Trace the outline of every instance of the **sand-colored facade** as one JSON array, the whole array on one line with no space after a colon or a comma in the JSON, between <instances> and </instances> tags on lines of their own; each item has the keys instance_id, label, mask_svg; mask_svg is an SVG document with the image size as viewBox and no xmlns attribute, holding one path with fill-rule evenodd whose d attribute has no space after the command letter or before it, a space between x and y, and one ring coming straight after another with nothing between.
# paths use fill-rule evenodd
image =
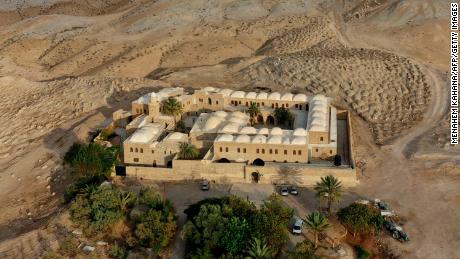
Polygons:
<instances>
[{"instance_id":1,"label":"sand-colored facade","mask_svg":"<svg viewBox=\"0 0 460 259\"><path fill-rule=\"evenodd\" d=\"M303 94L250 92L237 91L207 87L187 94L182 88L166 88L158 92L146 94L133 102L131 113L134 118L126 127L128 133L133 133L123 142L124 162L127 167L127 175L135 175L158 180L184 178L182 170L200 172L199 177L213 179L224 179L220 177L210 177L214 174L242 182L254 180L253 173L257 173L257 181L262 181L262 174L266 174L265 181L277 181L276 172L279 168L294 167L302 174L298 184L307 186L316 171L327 172L328 168L340 175L342 171L349 181L352 177L356 183L356 175L350 158L346 158L347 163L338 167L332 165L331 160L337 154L343 155L337 147L338 142L337 109L330 104L330 99L321 95L309 97ZM205 156L200 160L179 160L177 155L183 142L191 143L200 149ZM175 98L182 106L182 114L179 119L162 113L162 102L169 98ZM279 126L273 111L277 108L287 108L293 116L286 124ZM175 121L182 119L191 130L188 134L173 132ZM251 119L247 111L252 102L259 107L260 113ZM114 115L119 121L123 112L118 111ZM160 173L166 170L171 173Z\"/></svg>"}]
</instances>

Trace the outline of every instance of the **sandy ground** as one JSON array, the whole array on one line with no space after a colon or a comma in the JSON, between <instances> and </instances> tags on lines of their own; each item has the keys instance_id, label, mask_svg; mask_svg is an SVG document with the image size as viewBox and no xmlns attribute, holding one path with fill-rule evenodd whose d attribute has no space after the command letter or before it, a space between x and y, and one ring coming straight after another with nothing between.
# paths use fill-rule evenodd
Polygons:
<instances>
[{"instance_id":1,"label":"sandy ground","mask_svg":"<svg viewBox=\"0 0 460 259\"><path fill-rule=\"evenodd\" d=\"M409 244L390 243L407 258L458 258L459 232L457 221L460 215L459 165L460 149L448 144L447 79L449 40L448 33L449 1L413 0L288 1L284 0L224 1L192 0L187 1L113 0L95 1L24 0L0 2L0 9L0 145L0 257L23 258L37 257L56 238L52 231L45 231L62 208L60 199L68 177L61 163L61 156L73 141L86 139L89 132L105 121L116 108L129 108L129 102L141 94L168 85L191 87L217 86L238 89L256 89L328 94L336 104L353 112L355 156L360 168L360 185L350 191L358 196L388 200L408 221L405 225L412 239Z\"/></svg>"}]
</instances>

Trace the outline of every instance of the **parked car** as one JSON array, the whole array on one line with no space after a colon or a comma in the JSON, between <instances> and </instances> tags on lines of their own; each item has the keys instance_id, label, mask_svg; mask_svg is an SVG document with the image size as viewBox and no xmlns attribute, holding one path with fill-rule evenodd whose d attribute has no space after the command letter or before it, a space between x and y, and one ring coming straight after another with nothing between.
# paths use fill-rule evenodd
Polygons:
<instances>
[{"instance_id":1,"label":"parked car","mask_svg":"<svg viewBox=\"0 0 460 259\"><path fill-rule=\"evenodd\" d=\"M290 194L294 195L298 195L298 191L297 187L293 186L292 185L289 189Z\"/></svg>"},{"instance_id":2,"label":"parked car","mask_svg":"<svg viewBox=\"0 0 460 259\"><path fill-rule=\"evenodd\" d=\"M394 221L390 220L385 220L384 223L384 227L389 231L393 238L400 241L401 242L405 242L409 241L409 237L408 236L403 230L401 226L397 225Z\"/></svg>"},{"instance_id":3,"label":"parked car","mask_svg":"<svg viewBox=\"0 0 460 259\"><path fill-rule=\"evenodd\" d=\"M280 194L283 196L288 196L289 192L289 190L288 186L282 186L280 189Z\"/></svg>"},{"instance_id":4,"label":"parked car","mask_svg":"<svg viewBox=\"0 0 460 259\"><path fill-rule=\"evenodd\" d=\"M210 187L209 184L210 183L206 180L203 180L201 183L201 190L206 191L208 191Z\"/></svg>"},{"instance_id":5,"label":"parked car","mask_svg":"<svg viewBox=\"0 0 460 259\"><path fill-rule=\"evenodd\" d=\"M302 219L296 219L296 220L293 226L292 233L295 234L300 234L302 233L303 221Z\"/></svg>"}]
</instances>

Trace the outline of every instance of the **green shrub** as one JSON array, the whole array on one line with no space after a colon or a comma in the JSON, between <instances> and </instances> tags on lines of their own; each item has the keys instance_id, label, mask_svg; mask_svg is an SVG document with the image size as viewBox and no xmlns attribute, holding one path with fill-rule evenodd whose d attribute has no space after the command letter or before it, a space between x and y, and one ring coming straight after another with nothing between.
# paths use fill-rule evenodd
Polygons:
<instances>
[{"instance_id":1,"label":"green shrub","mask_svg":"<svg viewBox=\"0 0 460 259\"><path fill-rule=\"evenodd\" d=\"M108 251L108 255L110 258L119 259L125 259L127 256L127 252L125 247L118 245L118 243L114 243L116 244L111 245L109 250Z\"/></svg>"},{"instance_id":2,"label":"green shrub","mask_svg":"<svg viewBox=\"0 0 460 259\"><path fill-rule=\"evenodd\" d=\"M368 251L360 245L356 245L358 246L355 246L355 251L356 249L358 259L367 259L372 257L372 256L371 252Z\"/></svg>"},{"instance_id":3,"label":"green shrub","mask_svg":"<svg viewBox=\"0 0 460 259\"><path fill-rule=\"evenodd\" d=\"M378 230L382 229L383 225L384 219L377 210L369 206L361 204L354 203L338 211L337 215L339 220L354 234L364 234L374 232Z\"/></svg>"},{"instance_id":4,"label":"green shrub","mask_svg":"<svg viewBox=\"0 0 460 259\"><path fill-rule=\"evenodd\" d=\"M73 257L77 255L79 251L77 241L72 238L67 238L61 242L58 251L58 253L64 256Z\"/></svg>"}]
</instances>

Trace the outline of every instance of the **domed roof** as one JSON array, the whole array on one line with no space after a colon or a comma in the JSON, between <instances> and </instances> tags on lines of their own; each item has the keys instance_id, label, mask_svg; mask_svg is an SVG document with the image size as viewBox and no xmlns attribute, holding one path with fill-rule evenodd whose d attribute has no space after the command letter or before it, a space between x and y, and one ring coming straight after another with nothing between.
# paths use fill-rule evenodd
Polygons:
<instances>
[{"instance_id":1,"label":"domed roof","mask_svg":"<svg viewBox=\"0 0 460 259\"><path fill-rule=\"evenodd\" d=\"M233 92L233 90L229 89L223 89L218 93L222 94L225 98L226 97L230 96Z\"/></svg>"},{"instance_id":2,"label":"domed roof","mask_svg":"<svg viewBox=\"0 0 460 259\"><path fill-rule=\"evenodd\" d=\"M229 142L233 141L233 136L228 134L225 134L218 136L216 139L217 142Z\"/></svg>"},{"instance_id":3,"label":"domed roof","mask_svg":"<svg viewBox=\"0 0 460 259\"><path fill-rule=\"evenodd\" d=\"M281 100L286 101L292 101L293 97L293 94L289 93L286 93L282 95Z\"/></svg>"},{"instance_id":4,"label":"domed roof","mask_svg":"<svg viewBox=\"0 0 460 259\"><path fill-rule=\"evenodd\" d=\"M230 117L227 121L229 122L236 123L240 125L242 124L246 124L246 120L243 118L238 117L234 116Z\"/></svg>"},{"instance_id":5,"label":"domed roof","mask_svg":"<svg viewBox=\"0 0 460 259\"><path fill-rule=\"evenodd\" d=\"M269 129L267 128L262 128L258 129L257 135L258 134L268 135L269 133Z\"/></svg>"},{"instance_id":6,"label":"domed roof","mask_svg":"<svg viewBox=\"0 0 460 259\"><path fill-rule=\"evenodd\" d=\"M307 144L307 140L306 137L297 136L293 138L291 142L292 145L305 145Z\"/></svg>"},{"instance_id":7,"label":"domed roof","mask_svg":"<svg viewBox=\"0 0 460 259\"><path fill-rule=\"evenodd\" d=\"M275 127L271 129L270 134L273 135L281 135L283 134L283 130L282 129L278 127Z\"/></svg>"},{"instance_id":8,"label":"domed roof","mask_svg":"<svg viewBox=\"0 0 460 259\"><path fill-rule=\"evenodd\" d=\"M248 92L245 97L249 99L256 99L257 93L253 92Z\"/></svg>"},{"instance_id":9,"label":"domed roof","mask_svg":"<svg viewBox=\"0 0 460 259\"><path fill-rule=\"evenodd\" d=\"M211 116L206 122L205 126L205 130L208 131L216 129L220 124L222 121L222 119L216 116Z\"/></svg>"},{"instance_id":10,"label":"domed roof","mask_svg":"<svg viewBox=\"0 0 460 259\"><path fill-rule=\"evenodd\" d=\"M262 92L258 93L256 98L259 99L263 100L268 98L268 94L265 92Z\"/></svg>"},{"instance_id":11,"label":"domed roof","mask_svg":"<svg viewBox=\"0 0 460 259\"><path fill-rule=\"evenodd\" d=\"M290 138L288 137L283 137L282 140L282 144L287 144L287 145L291 143Z\"/></svg>"},{"instance_id":12,"label":"domed roof","mask_svg":"<svg viewBox=\"0 0 460 259\"><path fill-rule=\"evenodd\" d=\"M272 100L280 100L281 97L280 93L276 92L272 92L274 93L270 93L267 98L267 99Z\"/></svg>"},{"instance_id":13,"label":"domed roof","mask_svg":"<svg viewBox=\"0 0 460 259\"><path fill-rule=\"evenodd\" d=\"M307 102L307 98L308 99L306 95L304 94L296 94L293 99L293 101L306 102Z\"/></svg>"},{"instance_id":14,"label":"domed roof","mask_svg":"<svg viewBox=\"0 0 460 259\"><path fill-rule=\"evenodd\" d=\"M235 142L242 143L250 143L250 136L246 135L242 134L244 135L239 135L235 138Z\"/></svg>"},{"instance_id":15,"label":"domed roof","mask_svg":"<svg viewBox=\"0 0 460 259\"><path fill-rule=\"evenodd\" d=\"M231 96L231 97L238 98L243 98L245 97L245 93L242 91L236 91L232 93Z\"/></svg>"},{"instance_id":16,"label":"domed roof","mask_svg":"<svg viewBox=\"0 0 460 259\"><path fill-rule=\"evenodd\" d=\"M319 95L315 95L313 98L313 100L326 100L326 97L324 95L318 94Z\"/></svg>"},{"instance_id":17,"label":"domed roof","mask_svg":"<svg viewBox=\"0 0 460 259\"><path fill-rule=\"evenodd\" d=\"M229 123L228 123L222 127L222 129L218 132L225 133L237 133L239 130L239 125L236 123L231 122Z\"/></svg>"},{"instance_id":18,"label":"domed roof","mask_svg":"<svg viewBox=\"0 0 460 259\"><path fill-rule=\"evenodd\" d=\"M266 143L267 138L265 137L267 136L261 135L257 135L253 137L251 143Z\"/></svg>"},{"instance_id":19,"label":"domed roof","mask_svg":"<svg viewBox=\"0 0 460 259\"><path fill-rule=\"evenodd\" d=\"M215 92L216 90L216 88L212 87L205 87L203 90L207 92Z\"/></svg>"},{"instance_id":20,"label":"domed roof","mask_svg":"<svg viewBox=\"0 0 460 259\"><path fill-rule=\"evenodd\" d=\"M243 127L240 131L241 134L256 134L257 132L257 130L253 127L246 126L248 127Z\"/></svg>"},{"instance_id":21,"label":"domed roof","mask_svg":"<svg viewBox=\"0 0 460 259\"><path fill-rule=\"evenodd\" d=\"M280 136L272 136L268 138L267 143L270 144L281 144L282 142L282 137Z\"/></svg>"},{"instance_id":22,"label":"domed roof","mask_svg":"<svg viewBox=\"0 0 460 259\"><path fill-rule=\"evenodd\" d=\"M302 128L298 128L294 130L293 133L294 136L306 136L307 134L306 130Z\"/></svg>"},{"instance_id":23,"label":"domed roof","mask_svg":"<svg viewBox=\"0 0 460 259\"><path fill-rule=\"evenodd\" d=\"M224 118L228 115L227 112L223 111L217 111L213 113L213 116L217 116L223 118Z\"/></svg>"}]
</instances>

